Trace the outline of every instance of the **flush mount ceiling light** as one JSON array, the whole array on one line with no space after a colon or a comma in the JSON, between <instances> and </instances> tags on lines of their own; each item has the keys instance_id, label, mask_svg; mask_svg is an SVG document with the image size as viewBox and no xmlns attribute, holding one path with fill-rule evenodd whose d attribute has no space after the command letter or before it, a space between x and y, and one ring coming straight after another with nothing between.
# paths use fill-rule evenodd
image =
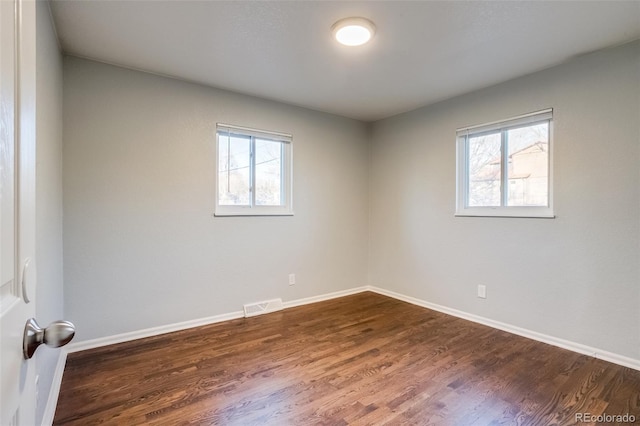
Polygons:
<instances>
[{"instance_id":1,"label":"flush mount ceiling light","mask_svg":"<svg viewBox=\"0 0 640 426\"><path fill-rule=\"evenodd\" d=\"M375 27L372 22L364 18L354 17L350 18L346 18L338 21L331 27L333 35L339 43L348 46L358 46L367 43L372 38L375 33Z\"/></svg>"}]
</instances>

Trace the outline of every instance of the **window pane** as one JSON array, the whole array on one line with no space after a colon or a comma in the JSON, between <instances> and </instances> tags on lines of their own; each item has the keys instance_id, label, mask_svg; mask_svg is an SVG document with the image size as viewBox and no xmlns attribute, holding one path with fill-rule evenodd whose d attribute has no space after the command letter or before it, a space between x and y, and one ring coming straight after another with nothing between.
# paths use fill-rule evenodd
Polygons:
<instances>
[{"instance_id":1,"label":"window pane","mask_svg":"<svg viewBox=\"0 0 640 426\"><path fill-rule=\"evenodd\" d=\"M256 196L255 201L256 205L271 206L276 206L283 205L282 196L283 192L282 190L283 178L282 173L283 151L283 143L281 142L255 138L255 144L256 162L255 166L256 190Z\"/></svg>"},{"instance_id":2,"label":"window pane","mask_svg":"<svg viewBox=\"0 0 640 426\"><path fill-rule=\"evenodd\" d=\"M220 205L250 205L250 160L251 141L250 137L240 135L224 133L219 133L218 170L218 196Z\"/></svg>"},{"instance_id":3,"label":"window pane","mask_svg":"<svg viewBox=\"0 0 640 426\"><path fill-rule=\"evenodd\" d=\"M549 123L545 122L529 126L507 130L508 168L508 206L548 206L548 158L549 136Z\"/></svg>"},{"instance_id":4,"label":"window pane","mask_svg":"<svg viewBox=\"0 0 640 426\"><path fill-rule=\"evenodd\" d=\"M499 132L477 136L470 136L468 139L468 198L467 202L469 207L500 206L501 158L501 136Z\"/></svg>"}]
</instances>

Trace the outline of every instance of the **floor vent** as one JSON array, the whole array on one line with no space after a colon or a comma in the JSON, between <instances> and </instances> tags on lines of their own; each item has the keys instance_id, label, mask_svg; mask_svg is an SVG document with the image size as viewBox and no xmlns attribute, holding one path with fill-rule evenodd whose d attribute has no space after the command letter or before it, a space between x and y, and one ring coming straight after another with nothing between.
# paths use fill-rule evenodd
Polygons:
<instances>
[{"instance_id":1,"label":"floor vent","mask_svg":"<svg viewBox=\"0 0 640 426\"><path fill-rule=\"evenodd\" d=\"M250 317L254 316L268 313L280 310L283 308L282 300L278 298L279 299L275 299L244 305L244 313L245 317Z\"/></svg>"}]
</instances>

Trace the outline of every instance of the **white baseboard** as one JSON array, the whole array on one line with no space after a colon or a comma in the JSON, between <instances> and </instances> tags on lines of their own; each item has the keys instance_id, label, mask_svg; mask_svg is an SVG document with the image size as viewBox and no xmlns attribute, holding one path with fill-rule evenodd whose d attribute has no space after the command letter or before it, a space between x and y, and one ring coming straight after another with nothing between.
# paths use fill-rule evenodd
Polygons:
<instances>
[{"instance_id":1,"label":"white baseboard","mask_svg":"<svg viewBox=\"0 0 640 426\"><path fill-rule=\"evenodd\" d=\"M177 323L154 327L100 338L71 343L66 348L68 353L76 352L129 341L187 329L200 326L236 319L245 317L243 311L236 311L228 313Z\"/></svg>"},{"instance_id":2,"label":"white baseboard","mask_svg":"<svg viewBox=\"0 0 640 426\"><path fill-rule=\"evenodd\" d=\"M67 353L71 353L139 339L200 326L236 319L245 317L243 311L236 311L228 313L172 324L149 328L100 338L71 343L65 347ZM369 286L364 286L355 288L289 301L283 302L283 309L324 301L363 292L369 290Z\"/></svg>"},{"instance_id":3,"label":"white baseboard","mask_svg":"<svg viewBox=\"0 0 640 426\"><path fill-rule=\"evenodd\" d=\"M42 422L42 426L51 426L53 422L57 405L61 384L67 357L67 352L65 348L62 348L59 353L58 361L57 361L49 394L43 415Z\"/></svg>"},{"instance_id":4,"label":"white baseboard","mask_svg":"<svg viewBox=\"0 0 640 426\"><path fill-rule=\"evenodd\" d=\"M544 343L596 358L640 371L640 360L613 353L608 351L540 333L465 312L432 303L416 298L373 286L369 286L367 290L383 295L419 306L484 325Z\"/></svg>"},{"instance_id":5,"label":"white baseboard","mask_svg":"<svg viewBox=\"0 0 640 426\"><path fill-rule=\"evenodd\" d=\"M315 296L289 301L283 303L283 308L288 308L300 306L304 305L333 299L363 292L370 290L369 285L360 287L329 293L323 295Z\"/></svg>"}]
</instances>

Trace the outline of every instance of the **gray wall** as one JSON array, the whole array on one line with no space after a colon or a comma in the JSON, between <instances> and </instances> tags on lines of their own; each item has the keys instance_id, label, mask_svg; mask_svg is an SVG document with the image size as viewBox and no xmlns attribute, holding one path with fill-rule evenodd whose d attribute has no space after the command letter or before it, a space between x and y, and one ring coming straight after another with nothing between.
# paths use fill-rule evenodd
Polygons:
<instances>
[{"instance_id":1,"label":"gray wall","mask_svg":"<svg viewBox=\"0 0 640 426\"><path fill-rule=\"evenodd\" d=\"M36 7L36 155L36 242L37 283L36 317L41 325L46 326L49 322L63 318L63 251L62 222L63 204L62 173L62 118L63 76L62 61L51 19L48 2L38 1ZM41 348L35 354L39 382L36 420L40 424L51 386L54 370L60 350Z\"/></svg>"},{"instance_id":2,"label":"gray wall","mask_svg":"<svg viewBox=\"0 0 640 426\"><path fill-rule=\"evenodd\" d=\"M366 285L367 276L368 212L368 125L352 120L76 58L64 58L64 231L65 316L78 325L78 341L242 310L242 304L278 297L288 301ZM215 122L221 122L293 134L295 217L213 217L215 173ZM288 273L296 273L297 285L288 286Z\"/></svg>"},{"instance_id":3,"label":"gray wall","mask_svg":"<svg viewBox=\"0 0 640 426\"><path fill-rule=\"evenodd\" d=\"M370 284L462 311L640 360L640 76L639 42L578 58L564 65L369 125L338 117L75 58L64 61L64 250L66 317L79 324L79 341L240 310L244 303L276 297L292 300ZM554 108L554 184L556 219L455 218L455 128L497 120L550 107ZM215 122L223 122L294 134L294 217L213 218ZM487 300L476 298L476 285L487 285ZM287 273L297 273L298 284L288 287Z\"/></svg>"},{"instance_id":4,"label":"gray wall","mask_svg":"<svg viewBox=\"0 0 640 426\"><path fill-rule=\"evenodd\" d=\"M370 238L370 284L447 307L635 358L640 358L640 45L635 43L575 59L567 64L461 97L375 123L372 130ZM554 197L557 219L455 218L455 130L460 127L494 121L550 107L554 108ZM476 298L477 284L487 285L487 300Z\"/></svg>"}]
</instances>

